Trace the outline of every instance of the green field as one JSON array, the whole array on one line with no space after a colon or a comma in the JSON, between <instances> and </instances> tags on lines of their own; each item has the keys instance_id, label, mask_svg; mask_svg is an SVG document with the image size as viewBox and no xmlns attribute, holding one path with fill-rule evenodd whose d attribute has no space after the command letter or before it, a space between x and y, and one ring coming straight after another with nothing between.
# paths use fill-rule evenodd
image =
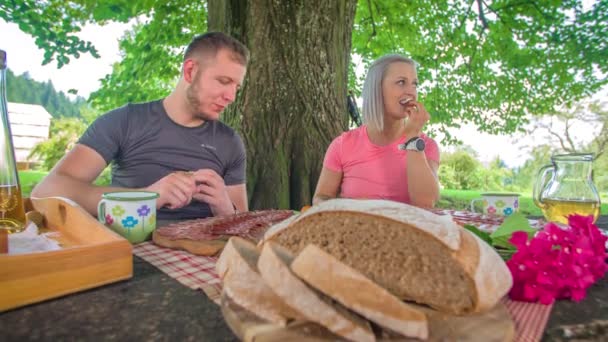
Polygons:
<instances>
[{"instance_id":1,"label":"green field","mask_svg":"<svg viewBox=\"0 0 608 342\"><path fill-rule=\"evenodd\" d=\"M449 209L470 210L470 204L471 200L482 197L479 195L485 191L459 190L441 190L441 198L437 204L437 207ZM542 216L542 212L533 202L531 194L522 193L519 199L520 211L521 212L526 215ZM608 198L601 198L602 205L600 211L603 214L608 214Z\"/></svg>"},{"instance_id":2,"label":"green field","mask_svg":"<svg viewBox=\"0 0 608 342\"><path fill-rule=\"evenodd\" d=\"M483 191L463 190L441 190L441 198L437 205L440 208L464 210L470 210L470 203L472 199L479 198ZM47 173L38 171L20 171L19 174L23 195L25 197L29 197L32 189ZM540 209L534 204L530 194L522 193L520 197L520 212L526 215L542 216ZM605 215L608 214L608 198L602 197L601 213Z\"/></svg>"},{"instance_id":3,"label":"green field","mask_svg":"<svg viewBox=\"0 0 608 342\"><path fill-rule=\"evenodd\" d=\"M46 176L47 172L26 170L28 171L19 171L19 180L21 185L22 193L22 197L29 197L32 189L36 184L40 182L40 180Z\"/></svg>"}]
</instances>

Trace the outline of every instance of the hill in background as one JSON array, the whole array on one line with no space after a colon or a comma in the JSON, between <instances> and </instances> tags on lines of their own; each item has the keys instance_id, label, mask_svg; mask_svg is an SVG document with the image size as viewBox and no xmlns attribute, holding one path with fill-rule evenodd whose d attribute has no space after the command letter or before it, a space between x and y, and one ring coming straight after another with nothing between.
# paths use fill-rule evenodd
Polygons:
<instances>
[{"instance_id":1,"label":"hill in background","mask_svg":"<svg viewBox=\"0 0 608 342\"><path fill-rule=\"evenodd\" d=\"M9 68L7 71L7 101L12 102L42 105L54 118L65 117L81 117L80 108L87 101L82 97L78 96L75 100L71 100L66 94L61 91L56 91L51 81L45 82L39 82L31 78L27 72L17 76Z\"/></svg>"}]
</instances>

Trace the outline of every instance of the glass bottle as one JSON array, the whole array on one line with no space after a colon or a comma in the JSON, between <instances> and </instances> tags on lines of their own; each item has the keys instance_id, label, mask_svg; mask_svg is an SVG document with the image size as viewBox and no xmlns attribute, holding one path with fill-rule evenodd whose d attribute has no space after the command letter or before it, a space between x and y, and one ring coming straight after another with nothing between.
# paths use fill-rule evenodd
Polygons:
<instances>
[{"instance_id":1,"label":"glass bottle","mask_svg":"<svg viewBox=\"0 0 608 342\"><path fill-rule=\"evenodd\" d=\"M23 202L16 164L10 125L8 118L8 113L6 95L6 52L0 49L0 114L1 118L0 123L0 223L0 229L10 233L21 232L25 227L25 216Z\"/></svg>"},{"instance_id":2,"label":"glass bottle","mask_svg":"<svg viewBox=\"0 0 608 342\"><path fill-rule=\"evenodd\" d=\"M567 224L569 215L576 214L586 216L592 215L595 222L600 214L600 197L592 180L592 169L593 155L586 153L574 153L551 156L552 164L547 165L540 169L534 189L534 200L536 205L540 207L546 219L550 221Z\"/></svg>"}]
</instances>

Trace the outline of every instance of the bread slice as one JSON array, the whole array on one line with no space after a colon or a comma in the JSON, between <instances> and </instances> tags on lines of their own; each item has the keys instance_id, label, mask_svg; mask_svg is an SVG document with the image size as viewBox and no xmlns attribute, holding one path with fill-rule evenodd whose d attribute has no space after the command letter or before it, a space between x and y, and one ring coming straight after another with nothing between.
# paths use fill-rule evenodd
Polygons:
<instances>
[{"instance_id":1,"label":"bread slice","mask_svg":"<svg viewBox=\"0 0 608 342\"><path fill-rule=\"evenodd\" d=\"M360 314L366 318L382 326L408 337L423 339L428 338L428 325L426 315L420 311L405 303L354 269L342 263L332 256L314 245L307 245L291 264L291 270L307 283L317 289L341 303L348 308Z\"/></svg>"},{"instance_id":2,"label":"bread slice","mask_svg":"<svg viewBox=\"0 0 608 342\"><path fill-rule=\"evenodd\" d=\"M335 334L354 341L374 341L375 337L368 322L347 310L337 303L332 303L330 299L308 286L289 270L294 257L287 250L276 244L269 242L264 245L258 263L258 268L263 279L273 290L279 296L290 306L299 311L306 319L324 326Z\"/></svg>"},{"instance_id":3,"label":"bread slice","mask_svg":"<svg viewBox=\"0 0 608 342\"><path fill-rule=\"evenodd\" d=\"M216 269L223 282L223 290L234 302L262 318L274 323L285 325L288 319L302 319L301 315L291 308L266 285L258 272L257 264L260 253L253 243L239 237L231 237L227 243L216 264Z\"/></svg>"},{"instance_id":4,"label":"bread slice","mask_svg":"<svg viewBox=\"0 0 608 342\"><path fill-rule=\"evenodd\" d=\"M357 270L399 298L425 304L444 312L459 314L484 311L496 305L512 286L512 277L504 262L490 246L452 221L451 217L437 215L423 209L396 202L381 200L366 200L334 199L315 206L288 223L274 226L266 233L265 240L279 243L295 254L299 253L309 244L317 245L347 265Z\"/></svg>"}]
</instances>

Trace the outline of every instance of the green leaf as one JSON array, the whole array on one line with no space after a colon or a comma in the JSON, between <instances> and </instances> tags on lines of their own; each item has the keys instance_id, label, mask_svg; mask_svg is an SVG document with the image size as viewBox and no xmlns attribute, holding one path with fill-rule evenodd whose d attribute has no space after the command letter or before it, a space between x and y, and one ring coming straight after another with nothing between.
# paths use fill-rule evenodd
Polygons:
<instances>
[{"instance_id":1,"label":"green leaf","mask_svg":"<svg viewBox=\"0 0 608 342\"><path fill-rule=\"evenodd\" d=\"M476 227L473 225L467 224L463 226L463 227L471 232L484 241L490 245L492 245L492 239L489 233L481 231Z\"/></svg>"},{"instance_id":2,"label":"green leaf","mask_svg":"<svg viewBox=\"0 0 608 342\"><path fill-rule=\"evenodd\" d=\"M515 249L515 247L508 241L514 232L518 231L522 231L527 232L529 237L533 236L537 230L531 227L529 222L527 218L521 213L517 212L512 215L507 217L495 232L489 235L491 236L493 242L493 246L506 249Z\"/></svg>"}]
</instances>

